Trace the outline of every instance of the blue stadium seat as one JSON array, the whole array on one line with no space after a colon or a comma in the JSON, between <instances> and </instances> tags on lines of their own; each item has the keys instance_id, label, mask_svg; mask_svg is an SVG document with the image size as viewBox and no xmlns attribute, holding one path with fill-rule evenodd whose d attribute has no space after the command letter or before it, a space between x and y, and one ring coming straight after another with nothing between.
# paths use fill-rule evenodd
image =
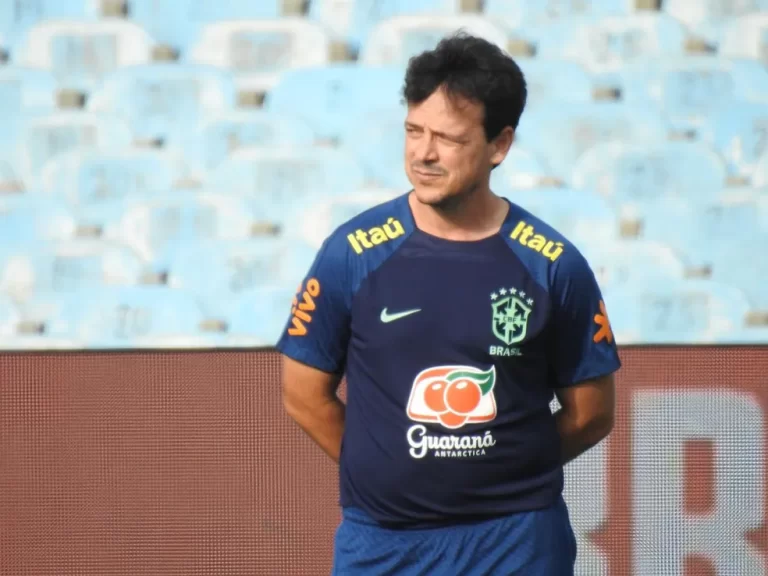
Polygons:
<instances>
[{"instance_id":1,"label":"blue stadium seat","mask_svg":"<svg viewBox=\"0 0 768 576\"><path fill-rule=\"evenodd\" d=\"M346 194L364 185L362 170L351 156L334 149L293 147L276 149L243 149L234 153L220 164L211 174L207 185L212 191L224 194L237 194L249 199L267 217L281 219L292 215L296 206L316 198Z\"/></svg>"},{"instance_id":2,"label":"blue stadium seat","mask_svg":"<svg viewBox=\"0 0 768 576\"><path fill-rule=\"evenodd\" d=\"M514 145L509 151L505 159L491 174L491 188L499 194L506 194L519 189L535 188L540 186L544 186L553 179L550 174L550 170L542 159L530 152L518 146Z\"/></svg>"},{"instance_id":3,"label":"blue stadium seat","mask_svg":"<svg viewBox=\"0 0 768 576\"><path fill-rule=\"evenodd\" d=\"M138 340L144 338L154 338L156 343L158 339L201 335L204 317L193 297L183 291L160 286L128 286L104 288L61 296L40 295L39 299L47 304L48 312L45 322L46 334L60 338L73 338L84 342L87 347L108 349L135 347Z\"/></svg>"},{"instance_id":4,"label":"blue stadium seat","mask_svg":"<svg viewBox=\"0 0 768 576\"><path fill-rule=\"evenodd\" d=\"M325 140L337 140L348 128L358 129L353 120L356 112L396 107L402 97L401 91L404 80L404 68L397 66L369 66L354 64L337 63L328 66L307 68L286 71L266 96L265 106L268 110L286 115L290 114L299 117L312 127L317 138Z\"/></svg>"},{"instance_id":5,"label":"blue stadium seat","mask_svg":"<svg viewBox=\"0 0 768 576\"><path fill-rule=\"evenodd\" d=\"M616 142L600 144L584 153L577 162L571 177L572 185L579 189L594 191L607 198L616 206L638 204L659 199L684 199L696 204L714 201L725 183L726 170L723 162L710 148L700 143L685 141L663 141L656 144L630 145Z\"/></svg>"},{"instance_id":6,"label":"blue stadium seat","mask_svg":"<svg viewBox=\"0 0 768 576\"><path fill-rule=\"evenodd\" d=\"M0 108L3 112L3 128L0 132L0 158L12 158L20 137L30 117L51 112L56 108L56 85L53 77L48 71L10 66L0 67Z\"/></svg>"},{"instance_id":7,"label":"blue stadium seat","mask_svg":"<svg viewBox=\"0 0 768 576\"><path fill-rule=\"evenodd\" d=\"M529 58L531 59L519 59L517 63L525 76L528 91L526 107L534 107L541 103L548 103L553 101L564 102L590 102L593 97L593 83L591 77L583 67L577 63L565 60Z\"/></svg>"},{"instance_id":8,"label":"blue stadium seat","mask_svg":"<svg viewBox=\"0 0 768 576\"><path fill-rule=\"evenodd\" d=\"M707 203L695 203L679 199L666 199L634 206L634 217L642 223L642 238L665 243L674 249L684 261L687 267L694 269L711 268L714 263L724 258L735 258L743 263L736 255L741 253L739 246L753 245L761 235L761 225L759 212L754 202L746 201L727 202L723 201L711 201Z\"/></svg>"},{"instance_id":9,"label":"blue stadium seat","mask_svg":"<svg viewBox=\"0 0 768 576\"><path fill-rule=\"evenodd\" d=\"M141 27L126 20L118 19L99 20L56 20L42 22L30 28L14 62L22 65L52 71L59 87L88 93L95 87L111 72L120 67L145 63L151 60L153 41Z\"/></svg>"},{"instance_id":10,"label":"blue stadium seat","mask_svg":"<svg viewBox=\"0 0 768 576\"><path fill-rule=\"evenodd\" d=\"M584 66L586 70L594 75L596 84L603 86L614 85L618 78L617 73L633 60L644 57L665 57L683 54L687 33L682 25L666 14L655 12L639 12L625 16L589 17L563 19L536 31L537 57L572 60Z\"/></svg>"},{"instance_id":11,"label":"blue stadium seat","mask_svg":"<svg viewBox=\"0 0 768 576\"><path fill-rule=\"evenodd\" d=\"M167 152L143 148L128 148L120 151L80 150L61 154L46 164L42 174L42 189L48 196L65 199L73 205L95 203L170 190L183 171L180 158Z\"/></svg>"},{"instance_id":12,"label":"blue stadium seat","mask_svg":"<svg viewBox=\"0 0 768 576\"><path fill-rule=\"evenodd\" d=\"M236 74L239 87L258 90L275 84L275 75L291 68L324 65L329 61L330 36L320 25L307 19L296 17L284 17L272 20L248 20L208 23L202 27L198 38L188 55L188 61L229 69Z\"/></svg>"},{"instance_id":13,"label":"blue stadium seat","mask_svg":"<svg viewBox=\"0 0 768 576\"><path fill-rule=\"evenodd\" d=\"M738 238L728 242L713 254L711 279L724 283L729 283L740 287L747 297L751 306L755 309L768 312L768 259L761 252L761 247L768 245L768 226L763 222L758 222L751 235L741 234ZM754 204L746 203L743 210L754 209ZM745 216L742 221L749 221Z\"/></svg>"},{"instance_id":14,"label":"blue stadium seat","mask_svg":"<svg viewBox=\"0 0 768 576\"><path fill-rule=\"evenodd\" d=\"M274 346L284 329L286 329L291 312L292 301L295 296L296 286L289 288L265 288L242 292L233 302L232 311L228 318L228 340L230 345L245 343L252 345Z\"/></svg>"},{"instance_id":15,"label":"blue stadium seat","mask_svg":"<svg viewBox=\"0 0 768 576\"><path fill-rule=\"evenodd\" d=\"M296 211L296 215L291 228L288 232L292 237L300 239L314 250L319 249L326 238L344 222L370 208L404 194L406 190L378 188L364 188L356 190L348 195L316 199L307 203L304 207Z\"/></svg>"},{"instance_id":16,"label":"blue stadium seat","mask_svg":"<svg viewBox=\"0 0 768 576\"><path fill-rule=\"evenodd\" d=\"M15 334L21 317L20 318L19 310L10 297L0 292L0 348L1 350L2 338L11 336Z\"/></svg>"},{"instance_id":17,"label":"blue stadium seat","mask_svg":"<svg viewBox=\"0 0 768 576\"><path fill-rule=\"evenodd\" d=\"M87 219L89 225L103 226L105 237L131 246L143 258L151 262L153 271L160 273L166 271L175 246L181 243L195 243L202 239L244 239L252 236L260 214L255 213L251 205L243 198L235 195L210 192L191 192L178 190L170 193L138 197L121 202L106 202L93 207L81 218L81 222Z\"/></svg>"},{"instance_id":18,"label":"blue stadium seat","mask_svg":"<svg viewBox=\"0 0 768 576\"><path fill-rule=\"evenodd\" d=\"M171 144L178 144L194 137L199 123L211 115L234 107L236 98L235 84L230 74L225 71L206 66L173 62L175 63L157 63L122 68L110 74L94 93L88 104L88 110L97 113L106 113L121 119L129 126L135 139L141 141L162 141Z\"/></svg>"},{"instance_id":19,"label":"blue stadium seat","mask_svg":"<svg viewBox=\"0 0 768 576\"><path fill-rule=\"evenodd\" d=\"M768 102L739 102L726 105L714 111L699 130L700 139L714 148L725 159L729 175L748 179L755 170L760 157L768 151Z\"/></svg>"},{"instance_id":20,"label":"blue stadium seat","mask_svg":"<svg viewBox=\"0 0 768 576\"><path fill-rule=\"evenodd\" d=\"M52 242L73 238L76 231L76 224L75 215L61 198L51 198L39 193L21 193L17 194L0 195L0 250L14 248L20 245L47 242Z\"/></svg>"},{"instance_id":21,"label":"blue stadium seat","mask_svg":"<svg viewBox=\"0 0 768 576\"><path fill-rule=\"evenodd\" d=\"M768 152L764 152L756 161L751 176L751 182L753 186L761 188L768 186Z\"/></svg>"},{"instance_id":22,"label":"blue stadium seat","mask_svg":"<svg viewBox=\"0 0 768 576\"><path fill-rule=\"evenodd\" d=\"M21 164L25 181L34 188L41 187L39 181L46 163L60 154L79 148L83 149L100 150L118 149L130 145L131 137L129 128L114 118L82 112L63 112L34 118L29 122L23 140L19 143L21 147Z\"/></svg>"},{"instance_id":23,"label":"blue stadium seat","mask_svg":"<svg viewBox=\"0 0 768 576\"><path fill-rule=\"evenodd\" d=\"M616 215L605 200L597 195L564 187L549 187L512 191L504 196L556 229L567 238L578 246L586 242L597 241L611 241L617 237L618 231Z\"/></svg>"},{"instance_id":24,"label":"blue stadium seat","mask_svg":"<svg viewBox=\"0 0 768 576\"><path fill-rule=\"evenodd\" d=\"M698 37L702 38L715 45L721 42L725 27L740 17L756 17L755 11L768 10L768 0L664 0L661 7L664 11L685 25Z\"/></svg>"},{"instance_id":25,"label":"blue stadium seat","mask_svg":"<svg viewBox=\"0 0 768 576\"><path fill-rule=\"evenodd\" d=\"M202 240L195 242L184 241L174 244L168 266L168 285L174 288L180 288L196 296L200 301L202 309L208 317L221 317L238 294L269 286L280 286L284 288L293 288L300 282L312 262L313 256L309 251L298 252L292 243L276 238L253 238L240 240Z\"/></svg>"},{"instance_id":26,"label":"blue stadium seat","mask_svg":"<svg viewBox=\"0 0 768 576\"><path fill-rule=\"evenodd\" d=\"M462 14L460 15L428 15L400 16L381 21L372 29L361 50L360 61L367 65L399 66L403 67L407 65L409 58L425 50L433 48L443 37L460 29L476 36L482 37L504 49L507 47L507 33L491 20L476 14Z\"/></svg>"},{"instance_id":27,"label":"blue stadium seat","mask_svg":"<svg viewBox=\"0 0 768 576\"><path fill-rule=\"evenodd\" d=\"M390 0L383 2L376 0L348 0L340 2L336 0L311 0L309 4L309 16L331 31L334 37L345 42L356 50L362 46L373 28L382 20L404 15L448 15L457 14L461 8L461 0Z\"/></svg>"},{"instance_id":28,"label":"blue stadium seat","mask_svg":"<svg viewBox=\"0 0 768 576\"><path fill-rule=\"evenodd\" d=\"M682 57L667 57L662 60L654 59L643 59L624 68L621 73L623 101L640 105L655 105L661 108L673 130L681 132L695 131L712 116L715 111L724 107L736 107L741 100L766 100L768 96L768 74L758 62L745 60L735 61L709 56L686 56Z\"/></svg>"},{"instance_id":29,"label":"blue stadium seat","mask_svg":"<svg viewBox=\"0 0 768 576\"><path fill-rule=\"evenodd\" d=\"M486 0L484 7L485 14L490 17L501 20L508 28L522 31L560 21L564 21L582 17L601 17L631 14L634 10L634 0L628 0Z\"/></svg>"},{"instance_id":30,"label":"blue stadium seat","mask_svg":"<svg viewBox=\"0 0 768 576\"><path fill-rule=\"evenodd\" d=\"M356 160L363 170L366 185L399 189L412 187L405 172L404 156L406 108L393 105L387 108L367 110L354 115L341 137L343 145L343 152Z\"/></svg>"},{"instance_id":31,"label":"blue stadium seat","mask_svg":"<svg viewBox=\"0 0 768 576\"><path fill-rule=\"evenodd\" d=\"M99 16L99 4L90 0L16 0L12 1L0 2L0 38L12 47L21 42L29 28L42 21L49 20L76 19L91 19Z\"/></svg>"},{"instance_id":32,"label":"blue stadium seat","mask_svg":"<svg viewBox=\"0 0 768 576\"><path fill-rule=\"evenodd\" d=\"M588 103L573 102L566 106L555 103L534 108L523 114L516 136L516 144L545 159L555 176L567 181L578 158L591 147L599 143L613 141L641 144L656 143L667 139L667 127L660 115L647 107L627 105L616 102L601 101Z\"/></svg>"},{"instance_id":33,"label":"blue stadium seat","mask_svg":"<svg viewBox=\"0 0 768 576\"><path fill-rule=\"evenodd\" d=\"M579 248L595 274L601 289L606 290L640 286L647 283L667 283L683 280L685 276L685 265L671 248L661 243L641 240L615 240L610 242L595 240L584 242Z\"/></svg>"},{"instance_id":34,"label":"blue stadium seat","mask_svg":"<svg viewBox=\"0 0 768 576\"><path fill-rule=\"evenodd\" d=\"M44 244L31 243L8 250L0 251L0 276L4 278L5 290L14 294L17 298L25 300L41 292L76 293L89 288L107 285L128 285L138 283L147 264L136 253L127 247L103 241L86 239L77 239Z\"/></svg>"},{"instance_id":35,"label":"blue stadium seat","mask_svg":"<svg viewBox=\"0 0 768 576\"><path fill-rule=\"evenodd\" d=\"M281 0L231 0L219 1L179 0L129 0L129 15L131 19L141 25L157 42L174 47L183 53L194 41L202 25L209 22L232 20L271 19L279 17L281 12Z\"/></svg>"},{"instance_id":36,"label":"blue stadium seat","mask_svg":"<svg viewBox=\"0 0 768 576\"><path fill-rule=\"evenodd\" d=\"M236 110L221 113L202 123L193 137L180 144L184 151L186 160L193 171L201 170L202 175L214 169L224 160L238 149L254 147L284 147L291 146L308 147L314 143L315 136L311 128L295 115L286 113L276 113L265 110Z\"/></svg>"},{"instance_id":37,"label":"blue stadium seat","mask_svg":"<svg viewBox=\"0 0 768 576\"><path fill-rule=\"evenodd\" d=\"M719 46L719 54L728 58L751 59L764 62L768 61L768 40L764 31L768 26L768 8L766 0L759 0L761 3L760 7L763 11L756 13L749 13L732 19L723 26Z\"/></svg>"},{"instance_id":38,"label":"blue stadium seat","mask_svg":"<svg viewBox=\"0 0 768 576\"><path fill-rule=\"evenodd\" d=\"M605 300L617 342L621 344L643 343L660 344L716 343L724 335L744 325L749 307L746 297L738 288L706 280L687 279L682 281L647 283L636 286L626 286L604 291Z\"/></svg>"}]
</instances>

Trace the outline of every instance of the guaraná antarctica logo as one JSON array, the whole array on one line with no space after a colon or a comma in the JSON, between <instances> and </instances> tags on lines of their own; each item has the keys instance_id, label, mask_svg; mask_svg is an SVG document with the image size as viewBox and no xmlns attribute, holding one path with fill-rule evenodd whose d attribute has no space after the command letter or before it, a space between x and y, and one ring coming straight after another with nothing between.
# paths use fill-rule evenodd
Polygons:
<instances>
[{"instance_id":1,"label":"guaran\u00e1 antarctica logo","mask_svg":"<svg viewBox=\"0 0 768 576\"><path fill-rule=\"evenodd\" d=\"M446 429L455 430L467 424L490 422L497 416L497 409L493 390L496 378L495 365L485 371L470 366L438 366L423 370L414 380L407 408L407 414L410 419L417 422L439 424ZM485 455L485 449L494 445L495 441L489 430L482 435L429 435L427 427L419 423L409 428L407 435L411 456L422 459L429 451L436 457L468 457Z\"/></svg>"}]
</instances>

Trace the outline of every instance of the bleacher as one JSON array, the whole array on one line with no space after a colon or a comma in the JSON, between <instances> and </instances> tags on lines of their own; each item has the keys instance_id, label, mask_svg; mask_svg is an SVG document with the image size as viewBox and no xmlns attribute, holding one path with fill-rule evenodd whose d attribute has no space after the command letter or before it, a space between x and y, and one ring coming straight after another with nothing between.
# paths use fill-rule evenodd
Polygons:
<instances>
[{"instance_id":1,"label":"bleacher","mask_svg":"<svg viewBox=\"0 0 768 576\"><path fill-rule=\"evenodd\" d=\"M529 82L530 97L513 151L493 177L493 189L559 228L588 258L600 280L618 343L768 343L768 146L768 0L665 0L658 9L642 0L21 0L0 4L0 270L0 349L238 346L274 344L288 317L292 295L324 237L353 214L408 190L402 159L404 109L400 94L407 59L460 27L499 44L517 59Z\"/></svg>"}]
</instances>

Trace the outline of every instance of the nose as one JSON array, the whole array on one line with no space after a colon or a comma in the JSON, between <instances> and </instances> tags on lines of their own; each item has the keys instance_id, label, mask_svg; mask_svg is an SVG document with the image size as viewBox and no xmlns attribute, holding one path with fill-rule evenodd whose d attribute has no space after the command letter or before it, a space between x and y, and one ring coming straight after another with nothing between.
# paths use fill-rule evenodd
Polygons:
<instances>
[{"instance_id":1,"label":"nose","mask_svg":"<svg viewBox=\"0 0 768 576\"><path fill-rule=\"evenodd\" d=\"M418 140L414 150L414 159L426 165L436 163L439 157L437 153L437 149L435 143L435 139L431 133L427 130L425 131Z\"/></svg>"}]
</instances>

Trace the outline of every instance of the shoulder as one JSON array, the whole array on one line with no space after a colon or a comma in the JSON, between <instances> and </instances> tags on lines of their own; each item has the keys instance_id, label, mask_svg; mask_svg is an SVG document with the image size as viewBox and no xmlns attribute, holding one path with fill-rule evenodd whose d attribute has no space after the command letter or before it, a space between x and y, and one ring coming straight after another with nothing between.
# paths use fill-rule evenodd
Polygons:
<instances>
[{"instance_id":1,"label":"shoulder","mask_svg":"<svg viewBox=\"0 0 768 576\"><path fill-rule=\"evenodd\" d=\"M327 249L338 255L357 256L377 260L389 253L407 238L414 229L414 225L407 199L408 195L404 194L387 201L378 204L354 216L337 227L329 236L325 243Z\"/></svg>"},{"instance_id":2,"label":"shoulder","mask_svg":"<svg viewBox=\"0 0 768 576\"><path fill-rule=\"evenodd\" d=\"M574 244L563 234L551 225L518 205L511 203L510 216L504 228L504 237L509 246L539 283L546 287L550 288L564 277L586 274L591 276L591 270L584 256Z\"/></svg>"}]
</instances>

